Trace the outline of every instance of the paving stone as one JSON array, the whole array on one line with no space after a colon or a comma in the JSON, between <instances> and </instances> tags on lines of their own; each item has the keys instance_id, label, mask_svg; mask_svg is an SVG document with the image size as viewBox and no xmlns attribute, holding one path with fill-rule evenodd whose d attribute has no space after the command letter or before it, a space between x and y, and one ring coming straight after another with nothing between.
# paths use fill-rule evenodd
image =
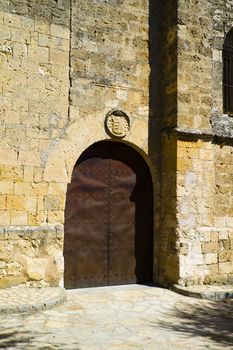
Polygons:
<instances>
[{"instance_id":1,"label":"paving stone","mask_svg":"<svg viewBox=\"0 0 233 350\"><path fill-rule=\"evenodd\" d=\"M0 315L0 348L20 350L24 349L53 350L57 349L68 350L116 350L120 349L157 350L200 350L209 349L213 350L228 349L233 349L233 300L219 301L206 300L188 297L161 288L138 285L124 286L82 289L67 291L67 300L64 304L51 309L32 314Z\"/></svg>"}]
</instances>

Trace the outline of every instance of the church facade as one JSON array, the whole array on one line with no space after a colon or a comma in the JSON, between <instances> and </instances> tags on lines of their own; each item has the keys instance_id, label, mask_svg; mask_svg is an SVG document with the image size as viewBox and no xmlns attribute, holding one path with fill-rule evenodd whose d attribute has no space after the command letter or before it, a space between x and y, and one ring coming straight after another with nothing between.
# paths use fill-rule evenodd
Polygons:
<instances>
[{"instance_id":1,"label":"church facade","mask_svg":"<svg viewBox=\"0 0 233 350\"><path fill-rule=\"evenodd\" d=\"M194 1L190 0L69 0L0 0L0 7L0 123L0 288L22 284L33 286L63 285L67 288L130 283L156 283L163 285L231 284L233 280L233 22L233 5L231 0Z\"/></svg>"}]
</instances>

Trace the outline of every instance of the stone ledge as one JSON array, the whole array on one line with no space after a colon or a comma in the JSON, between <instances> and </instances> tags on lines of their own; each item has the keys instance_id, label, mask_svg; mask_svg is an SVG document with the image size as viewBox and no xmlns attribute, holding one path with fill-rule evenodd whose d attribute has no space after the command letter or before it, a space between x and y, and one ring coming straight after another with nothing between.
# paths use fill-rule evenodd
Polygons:
<instances>
[{"instance_id":1,"label":"stone ledge","mask_svg":"<svg viewBox=\"0 0 233 350\"><path fill-rule=\"evenodd\" d=\"M63 237L64 232L64 228L63 225L59 224L53 224L55 225L50 224L52 225L36 226L4 226L0 227L0 239L4 239L4 238L13 240L21 238L37 239L47 234L51 235L55 237Z\"/></svg>"},{"instance_id":2,"label":"stone ledge","mask_svg":"<svg viewBox=\"0 0 233 350\"><path fill-rule=\"evenodd\" d=\"M198 286L194 286L186 287L175 284L170 289L173 291L183 295L202 299L214 300L218 300L233 299L233 285L213 286L208 285Z\"/></svg>"},{"instance_id":3,"label":"stone ledge","mask_svg":"<svg viewBox=\"0 0 233 350\"><path fill-rule=\"evenodd\" d=\"M46 310L52 308L65 302L66 298L66 294L65 289L57 287L39 288L27 288L18 286L0 290L0 314L25 313L31 313Z\"/></svg>"},{"instance_id":4,"label":"stone ledge","mask_svg":"<svg viewBox=\"0 0 233 350\"><path fill-rule=\"evenodd\" d=\"M215 126L211 129L201 129L195 128L181 127L177 127L165 128L161 130L161 134L169 135L173 135L179 137L186 138L184 139L199 140L210 141L214 143L220 143L224 142L232 144L233 140L233 131L231 133L228 128L227 131L223 130L222 131L223 127L220 121L219 122L219 131L216 125L217 125L215 122ZM233 121L231 121L232 129L233 130Z\"/></svg>"},{"instance_id":5,"label":"stone ledge","mask_svg":"<svg viewBox=\"0 0 233 350\"><path fill-rule=\"evenodd\" d=\"M233 138L233 120L232 116L226 115L220 115L217 111L213 112L213 113L211 117L211 121L213 132L216 136L227 138Z\"/></svg>"}]
</instances>

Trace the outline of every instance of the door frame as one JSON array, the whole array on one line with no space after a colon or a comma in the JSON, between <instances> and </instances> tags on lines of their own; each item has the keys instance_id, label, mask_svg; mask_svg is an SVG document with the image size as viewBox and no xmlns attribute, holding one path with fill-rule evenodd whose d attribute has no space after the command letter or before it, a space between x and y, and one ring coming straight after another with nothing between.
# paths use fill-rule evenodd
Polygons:
<instances>
[{"instance_id":1,"label":"door frame","mask_svg":"<svg viewBox=\"0 0 233 350\"><path fill-rule=\"evenodd\" d=\"M87 150L92 147L94 148L97 144L106 142L106 144L110 142L119 143L119 144L123 144L129 148L129 153L131 148L132 152L132 155L134 151L135 152L144 164L147 169L146 171L148 174L150 178L152 190L152 201L151 206L152 214L151 212L152 218L152 238L151 236L153 248L152 249L152 263L151 261L152 267L152 279L154 279L153 277L154 265L153 261L154 261L154 215L154 193L153 178L149 164L148 158L142 155L143 152L138 152L138 149L134 149L137 147L132 147L132 145L129 145L128 142L120 142L117 140L101 140L97 142L88 147L86 150L84 150L78 159L76 163L78 163ZM147 161L144 159L147 158ZM122 159L123 163L125 162ZM77 164L75 164L74 169L76 165Z\"/></svg>"}]
</instances>

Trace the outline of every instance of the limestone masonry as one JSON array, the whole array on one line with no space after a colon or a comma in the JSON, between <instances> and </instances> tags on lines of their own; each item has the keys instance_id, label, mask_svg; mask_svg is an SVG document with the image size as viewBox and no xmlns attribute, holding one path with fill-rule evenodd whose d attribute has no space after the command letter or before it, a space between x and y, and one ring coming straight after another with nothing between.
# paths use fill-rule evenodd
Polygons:
<instances>
[{"instance_id":1,"label":"limestone masonry","mask_svg":"<svg viewBox=\"0 0 233 350\"><path fill-rule=\"evenodd\" d=\"M64 264L63 257L64 215L67 185L70 181L74 165L82 152L95 142L112 139L105 129L105 116L112 110L123 110L130 119L130 127L123 141L138 151L145 159L151 170L154 188L154 281L162 285L232 284L233 277L233 117L223 113L222 72L222 50L225 36L233 26L233 0L69 0L0 0L0 218L0 288L21 284L35 286L62 285Z\"/></svg>"}]
</instances>

